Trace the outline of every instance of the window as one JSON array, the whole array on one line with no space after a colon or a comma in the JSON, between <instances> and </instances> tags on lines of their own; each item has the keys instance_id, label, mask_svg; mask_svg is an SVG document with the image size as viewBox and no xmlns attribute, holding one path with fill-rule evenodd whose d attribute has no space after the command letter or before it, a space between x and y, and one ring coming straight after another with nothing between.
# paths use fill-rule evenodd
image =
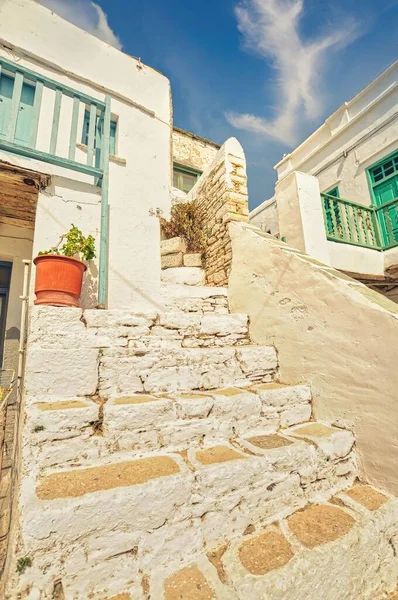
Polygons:
<instances>
[{"instance_id":1,"label":"window","mask_svg":"<svg viewBox=\"0 0 398 600\"><path fill-rule=\"evenodd\" d=\"M24 82L22 88L17 120L14 143L27 146L29 142L33 112L33 107L35 92L35 87ZM11 114L12 100L14 85L14 77L2 74L0 78L0 138L5 138L7 134L7 129Z\"/></svg>"},{"instance_id":2,"label":"window","mask_svg":"<svg viewBox=\"0 0 398 600\"><path fill-rule=\"evenodd\" d=\"M117 121L111 121L110 132L110 154L115 155L116 153L116 139ZM90 114L88 110L85 111L82 138L82 143L88 146L89 122L90 118ZM102 123L99 119L99 115L97 115L96 120L96 131L94 143L94 148L97 148L101 141L102 135Z\"/></svg>"},{"instance_id":3,"label":"window","mask_svg":"<svg viewBox=\"0 0 398 600\"><path fill-rule=\"evenodd\" d=\"M183 166L174 163L173 168L173 186L186 193L187 193L191 190L196 183L200 176L202 172Z\"/></svg>"},{"instance_id":4,"label":"window","mask_svg":"<svg viewBox=\"0 0 398 600\"><path fill-rule=\"evenodd\" d=\"M398 175L398 152L395 153L386 158L381 161L375 166L369 168L369 173L372 186L381 182L392 175Z\"/></svg>"}]
</instances>

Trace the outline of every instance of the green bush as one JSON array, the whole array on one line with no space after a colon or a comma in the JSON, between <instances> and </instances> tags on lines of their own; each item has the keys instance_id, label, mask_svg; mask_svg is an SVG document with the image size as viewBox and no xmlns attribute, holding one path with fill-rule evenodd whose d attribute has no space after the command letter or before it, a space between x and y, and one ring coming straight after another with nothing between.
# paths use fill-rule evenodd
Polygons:
<instances>
[{"instance_id":1,"label":"green bush","mask_svg":"<svg viewBox=\"0 0 398 600\"><path fill-rule=\"evenodd\" d=\"M181 237L186 241L188 252L199 253L203 254L206 247L206 232L201 226L198 206L196 202L192 201L173 205L169 221L161 216L160 219L162 233L166 240L175 237Z\"/></svg>"},{"instance_id":2,"label":"green bush","mask_svg":"<svg viewBox=\"0 0 398 600\"><path fill-rule=\"evenodd\" d=\"M46 255L50 254L61 255L68 257L73 257L77 256L82 260L90 260L96 257L95 240L92 235L85 237L82 233L76 226L72 224L70 229L67 233L62 235L57 245L46 251L39 252L39 255Z\"/></svg>"}]
</instances>

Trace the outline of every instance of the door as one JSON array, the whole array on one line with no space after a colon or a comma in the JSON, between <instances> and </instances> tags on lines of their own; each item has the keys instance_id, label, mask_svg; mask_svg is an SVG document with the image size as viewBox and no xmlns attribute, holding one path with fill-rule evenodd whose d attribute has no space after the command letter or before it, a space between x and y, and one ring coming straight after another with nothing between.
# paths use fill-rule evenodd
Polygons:
<instances>
[{"instance_id":1,"label":"door","mask_svg":"<svg viewBox=\"0 0 398 600\"><path fill-rule=\"evenodd\" d=\"M4 346L6 323L7 310L9 293L11 277L12 264L8 262L0 262L0 369L2 368L4 355Z\"/></svg>"},{"instance_id":2,"label":"door","mask_svg":"<svg viewBox=\"0 0 398 600\"><path fill-rule=\"evenodd\" d=\"M25 82L22 87L20 103L18 113L15 135L13 142L18 144L27 146L29 143L29 139L33 114L33 107L35 92L35 88ZM7 128L11 113L12 98L14 86L14 78L8 76L3 74L0 78L0 138L5 138L7 133Z\"/></svg>"},{"instance_id":3,"label":"door","mask_svg":"<svg viewBox=\"0 0 398 600\"><path fill-rule=\"evenodd\" d=\"M369 170L372 187L373 202L376 207L381 207L385 206L385 208L377 212L385 244L390 245L398 241L398 202L391 205L391 201L398 200L398 153L396 153Z\"/></svg>"}]
</instances>

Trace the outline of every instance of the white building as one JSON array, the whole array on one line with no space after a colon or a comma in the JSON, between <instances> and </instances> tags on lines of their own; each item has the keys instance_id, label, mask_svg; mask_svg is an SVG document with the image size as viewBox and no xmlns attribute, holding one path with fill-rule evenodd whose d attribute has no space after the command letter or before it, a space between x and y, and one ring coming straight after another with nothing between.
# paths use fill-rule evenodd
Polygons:
<instances>
[{"instance_id":1,"label":"white building","mask_svg":"<svg viewBox=\"0 0 398 600\"><path fill-rule=\"evenodd\" d=\"M24 266L22 260L31 260L40 251L53 247L74 222L85 234L94 234L98 257L90 263L83 287L82 306L86 308L104 305L110 308L128 307L135 310L149 310L158 307L160 284L159 220L153 215L157 209L167 216L173 196L184 197L219 149L217 145L172 127L170 81L158 71L119 51L73 25L32 0L5 0L0 7L0 349L0 367L3 362L4 344L8 350L4 366L14 366L19 336ZM105 147L104 132L109 127L109 150Z\"/></svg>"},{"instance_id":2,"label":"white building","mask_svg":"<svg viewBox=\"0 0 398 600\"><path fill-rule=\"evenodd\" d=\"M278 178L274 198L265 202L251 212L251 221L273 234L284 238L292 245L337 268L353 274L391 294L395 283L391 275L398 258L398 84L398 62L395 62L351 100L339 108L308 138L275 166Z\"/></svg>"}]
</instances>

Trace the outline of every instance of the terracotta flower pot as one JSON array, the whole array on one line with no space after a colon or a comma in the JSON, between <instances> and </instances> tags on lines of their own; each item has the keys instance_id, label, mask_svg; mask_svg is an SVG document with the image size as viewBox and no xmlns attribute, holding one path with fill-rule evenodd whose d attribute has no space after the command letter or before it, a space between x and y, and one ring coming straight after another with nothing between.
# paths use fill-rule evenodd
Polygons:
<instances>
[{"instance_id":1,"label":"terracotta flower pot","mask_svg":"<svg viewBox=\"0 0 398 600\"><path fill-rule=\"evenodd\" d=\"M80 306L79 300L81 294L83 275L87 268L83 262L74 258L56 255L40 255L33 260L36 267L36 274L35 289L36 299L34 303L37 305L44 305L78 307Z\"/></svg>"}]
</instances>

